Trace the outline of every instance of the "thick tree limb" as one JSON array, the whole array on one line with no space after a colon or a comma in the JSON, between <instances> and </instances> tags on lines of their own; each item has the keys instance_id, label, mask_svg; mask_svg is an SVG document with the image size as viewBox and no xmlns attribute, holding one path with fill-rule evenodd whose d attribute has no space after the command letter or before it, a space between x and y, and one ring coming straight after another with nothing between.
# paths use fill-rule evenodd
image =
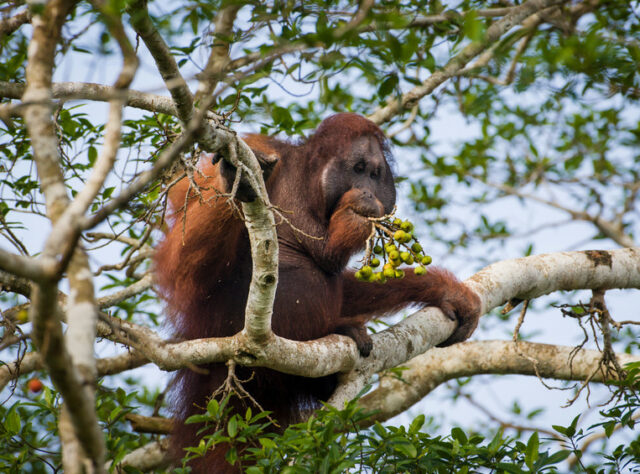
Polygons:
<instances>
[{"instance_id":1,"label":"thick tree limb","mask_svg":"<svg viewBox=\"0 0 640 474\"><path fill-rule=\"evenodd\" d=\"M0 271L0 289L5 291L9 291L17 293L27 297L30 295L31 289L29 280L25 278L17 276L15 274L1 270Z\"/></svg>"},{"instance_id":2,"label":"thick tree limb","mask_svg":"<svg viewBox=\"0 0 640 474\"><path fill-rule=\"evenodd\" d=\"M259 164L250 148L236 137L215 129L201 118L212 100L211 94L216 84L229 62L229 42L225 39L230 36L239 5L231 5L221 9L215 19L216 41L212 47L207 65L201 77L196 96L200 108L194 116L194 103L189 90L168 47L151 22L144 2L140 0L132 6L132 24L149 49L164 80L172 95L181 121L188 124L182 138L184 143L189 143L192 135L209 151L215 152L224 149L229 160L252 182L252 186L259 197L254 202L241 204L251 244L253 267L252 277L246 309L245 337L248 345L266 340L271 333L271 317L278 272L277 261L278 249L274 220ZM168 163L172 162L181 148L172 146L155 163L151 173L139 177L138 181L109 205L128 202L129 198L149 183ZM106 217L110 212L102 210L95 214ZM90 225L96 225L95 216Z\"/></svg>"},{"instance_id":3,"label":"thick tree limb","mask_svg":"<svg viewBox=\"0 0 640 474\"><path fill-rule=\"evenodd\" d=\"M57 99L72 100L86 100L108 102L124 93L113 87L94 83L70 82L52 84L52 96ZM176 107L172 98L128 89L125 93L126 105L144 110L180 117L179 111ZM15 99L20 99L24 92L25 84L20 84L0 81L0 97ZM205 118L209 120L214 120L219 117L211 112L207 112Z\"/></svg>"},{"instance_id":4,"label":"thick tree limb","mask_svg":"<svg viewBox=\"0 0 640 474\"><path fill-rule=\"evenodd\" d=\"M169 463L167 456L169 445L169 438L164 438L159 441L150 443L129 453L114 467L110 461L105 465L105 469L113 469L113 472L124 472L124 467L131 466L143 472L150 471L161 468Z\"/></svg>"},{"instance_id":5,"label":"thick tree limb","mask_svg":"<svg viewBox=\"0 0 640 474\"><path fill-rule=\"evenodd\" d=\"M151 329L104 315L101 335L136 348L150 360L164 370L174 370L194 364L203 364L209 362L222 362L231 358L242 364L254 366L265 366L288 373L317 377L332 373L354 371L364 380L374 373L403 363L446 339L454 329L454 325L434 307L416 313L395 326L372 336L374 347L372 356L360 360L354 342L345 336L333 335L314 341L301 342L287 340L272 334L262 348L247 344L246 336L242 334L227 338L202 339L179 342L167 342ZM607 252L597 251L557 253L504 261L490 266L465 281L481 297L484 313L514 298L527 299L556 291L586 288L640 288L640 251L636 249L624 249Z\"/></svg>"},{"instance_id":6,"label":"thick tree limb","mask_svg":"<svg viewBox=\"0 0 640 474\"><path fill-rule=\"evenodd\" d=\"M75 426L67 402L63 402L60 411L58 422L59 437L61 442L61 447L62 463L65 473L70 474L81 474L94 471L93 467L83 448L77 435Z\"/></svg>"},{"instance_id":7,"label":"thick tree limb","mask_svg":"<svg viewBox=\"0 0 640 474\"><path fill-rule=\"evenodd\" d=\"M590 376L598 366L601 356L599 351L582 349L577 351L573 347L569 347L523 342L514 343L510 341L484 341L460 343L446 348L434 348L404 365L409 368L402 373L402 380L390 377L382 377L379 388L361 399L360 404L363 408L377 412L373 417L367 420L367 426L376 421L384 421L408 409L441 384L455 378L484 374L505 374L536 375L536 368L539 376L567 380L583 380ZM151 468L166 460L166 446L159 446L152 443L126 457L128 465L134 465L140 469L139 462ZM167 433L172 420L132 416L132 422L137 424L143 432ZM625 363L640 361L640 357L626 354L618 354L620 362ZM608 381L599 371L592 381L597 382ZM538 360L537 369L532 360Z\"/></svg>"},{"instance_id":8,"label":"thick tree limb","mask_svg":"<svg viewBox=\"0 0 640 474\"><path fill-rule=\"evenodd\" d=\"M257 199L251 203L243 203L242 207L245 218L250 240L252 260L252 277L247 301L245 317L245 325L240 337L247 337L246 345L258 348L273 336L271 328L271 320L278 278L278 243L275 225L275 220L268 201ZM262 178L260 184L263 197L267 195Z\"/></svg>"},{"instance_id":9,"label":"thick tree limb","mask_svg":"<svg viewBox=\"0 0 640 474\"><path fill-rule=\"evenodd\" d=\"M126 335L118 342L129 340L129 344L138 349L163 370L173 370L193 364L203 364L209 362L222 362L231 358L242 364L253 366L265 366L288 373L316 377L338 372L355 371L366 381L374 373L400 364L448 338L456 326L435 308L429 308L415 313L397 325L372 336L374 347L372 355L365 359L359 358L355 343L345 336L333 335L313 341L292 341L273 335L258 349L247 345L245 336L241 334L233 337L190 340L182 342L167 342L150 329L114 318L109 319L107 325L114 334ZM561 290L571 290L585 288L640 288L640 249L622 249L608 252L596 251L557 253L504 261L490 266L479 272L465 282L480 295L484 313L514 298L531 298Z\"/></svg>"},{"instance_id":10,"label":"thick tree limb","mask_svg":"<svg viewBox=\"0 0 640 474\"><path fill-rule=\"evenodd\" d=\"M14 276L35 281L39 281L51 276L55 272L56 264L50 260L37 259L16 254L0 249L0 270Z\"/></svg>"},{"instance_id":11,"label":"thick tree limb","mask_svg":"<svg viewBox=\"0 0 640 474\"><path fill-rule=\"evenodd\" d=\"M522 300L530 299L557 291L602 288L640 288L640 249L633 248L611 251L594 251L555 253L504 261L488 266L464 282L480 296L482 306L481 315L515 298ZM367 359L362 359L355 370L345 375L330 401L334 405L340 405L346 400L354 397L364 386L371 376L378 371L390 368L403 362L409 360L410 356L393 364L387 354L389 346L384 344L385 350L379 352L375 350ZM401 341L417 353L421 353L446 339L455 329L446 328L446 337L433 343L420 340L414 333L408 333ZM428 308L409 317L421 322L429 320L434 321L439 310ZM374 341L387 330L373 336ZM398 348L393 345L393 351L397 354ZM441 316L443 323L445 318Z\"/></svg>"},{"instance_id":12,"label":"thick tree limb","mask_svg":"<svg viewBox=\"0 0 640 474\"><path fill-rule=\"evenodd\" d=\"M456 344L445 348L434 348L404 364L409 369L402 372L402 381L389 377L382 377L379 388L361 399L361 404L365 409L380 410L371 421L382 421L401 413L420 400L442 383L457 378L483 374L516 374L537 376L536 370L541 377L568 380L585 380L598 368L602 355L601 351L580 349L576 351L574 347L550 345L520 341L516 343L509 341L475 341ZM640 361L640 357L627 354L617 354L621 364ZM598 371L591 380L595 382L605 382L611 380L604 377L602 371ZM534 364L533 360L537 361L537 368Z\"/></svg>"},{"instance_id":13,"label":"thick tree limb","mask_svg":"<svg viewBox=\"0 0 640 474\"><path fill-rule=\"evenodd\" d=\"M523 300L530 299L557 291L584 289L640 288L640 248L636 247L611 251L586 251L553 253L498 262L487 267L474 275L465 282L479 295L482 301L484 314L514 298Z\"/></svg>"},{"instance_id":14,"label":"thick tree limb","mask_svg":"<svg viewBox=\"0 0 640 474\"><path fill-rule=\"evenodd\" d=\"M66 470L73 470L88 462L96 472L101 472L104 464L105 444L94 407L95 362L93 352L97 314L94 302L93 284L86 254L79 248L74 251L75 239L66 237L73 229L71 222L63 217L69 202L64 182L52 117L50 89L56 46L60 38L62 26L76 1L54 0L46 5L42 14L34 17L32 38L28 53L26 72L26 85L23 101L30 103L25 109L24 115L47 208L47 214L54 226L42 254L46 258L59 258L64 265L67 254L70 258L68 274L71 291L67 317L69 327L65 337L60 322L57 318L57 277L34 285L32 293L31 317L33 324L33 337L54 383L64 398L66 407L60 420L61 440L68 445L63 456ZM65 249L61 259L60 249Z\"/></svg>"}]
</instances>

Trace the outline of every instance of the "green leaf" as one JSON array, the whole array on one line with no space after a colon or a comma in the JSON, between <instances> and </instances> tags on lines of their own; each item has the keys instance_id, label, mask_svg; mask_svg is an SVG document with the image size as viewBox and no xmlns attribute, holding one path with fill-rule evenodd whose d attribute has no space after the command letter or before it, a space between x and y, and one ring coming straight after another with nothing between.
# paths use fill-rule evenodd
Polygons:
<instances>
[{"instance_id":1,"label":"green leaf","mask_svg":"<svg viewBox=\"0 0 640 474\"><path fill-rule=\"evenodd\" d=\"M468 441L467 437L462 429L458 427L454 427L451 431L451 435L453 439L457 440L461 445L466 445Z\"/></svg>"},{"instance_id":2,"label":"green leaf","mask_svg":"<svg viewBox=\"0 0 640 474\"><path fill-rule=\"evenodd\" d=\"M89 164L93 166L98 156L98 154L97 150L94 146L90 146L87 151Z\"/></svg>"},{"instance_id":3,"label":"green leaf","mask_svg":"<svg viewBox=\"0 0 640 474\"><path fill-rule=\"evenodd\" d=\"M529 439L526 449L525 456L525 462L527 466L531 470L533 470L534 465L538 458L539 454L539 437L537 432L534 432Z\"/></svg>"},{"instance_id":4,"label":"green leaf","mask_svg":"<svg viewBox=\"0 0 640 474\"><path fill-rule=\"evenodd\" d=\"M20 432L21 426L21 421L20 416L15 406L9 411L9 412L5 420L4 425L6 430L11 434L16 434Z\"/></svg>"},{"instance_id":5,"label":"green leaf","mask_svg":"<svg viewBox=\"0 0 640 474\"><path fill-rule=\"evenodd\" d=\"M477 15L474 11L470 11L467 15L464 16L462 28L463 34L469 38L473 41L482 41L485 37L486 31L486 27L483 21L477 17Z\"/></svg>"},{"instance_id":6,"label":"green leaf","mask_svg":"<svg viewBox=\"0 0 640 474\"><path fill-rule=\"evenodd\" d=\"M378 94L381 99L385 97L392 92L397 85L399 80L397 74L391 74L384 79L378 88Z\"/></svg>"},{"instance_id":7,"label":"green leaf","mask_svg":"<svg viewBox=\"0 0 640 474\"><path fill-rule=\"evenodd\" d=\"M233 438L237 435L237 420L235 416L234 416L229 419L227 427L227 430L230 437Z\"/></svg>"},{"instance_id":8,"label":"green leaf","mask_svg":"<svg viewBox=\"0 0 640 474\"><path fill-rule=\"evenodd\" d=\"M403 443L396 444L395 447L396 450L402 453L406 456L410 458L415 458L417 455L417 450L414 444L407 442L401 442Z\"/></svg>"},{"instance_id":9,"label":"green leaf","mask_svg":"<svg viewBox=\"0 0 640 474\"><path fill-rule=\"evenodd\" d=\"M567 429L565 434L569 437L573 437L576 433L576 429L578 421L579 421L580 415L577 415L573 420L569 427Z\"/></svg>"},{"instance_id":10,"label":"green leaf","mask_svg":"<svg viewBox=\"0 0 640 474\"><path fill-rule=\"evenodd\" d=\"M545 461L545 465L551 465L556 464L563 461L568 458L571 454L571 450L562 450L555 453L548 457Z\"/></svg>"},{"instance_id":11,"label":"green leaf","mask_svg":"<svg viewBox=\"0 0 640 474\"><path fill-rule=\"evenodd\" d=\"M425 416L424 414L420 414L413 420L409 427L409 433L411 434L415 434L420 431L425 422Z\"/></svg>"},{"instance_id":12,"label":"green leaf","mask_svg":"<svg viewBox=\"0 0 640 474\"><path fill-rule=\"evenodd\" d=\"M115 189L115 187L108 187L103 190L102 195L103 199L109 199L114 191Z\"/></svg>"},{"instance_id":13,"label":"green leaf","mask_svg":"<svg viewBox=\"0 0 640 474\"><path fill-rule=\"evenodd\" d=\"M225 458L229 464L235 464L238 459L238 453L236 448L234 447L230 447L225 456Z\"/></svg>"}]
</instances>

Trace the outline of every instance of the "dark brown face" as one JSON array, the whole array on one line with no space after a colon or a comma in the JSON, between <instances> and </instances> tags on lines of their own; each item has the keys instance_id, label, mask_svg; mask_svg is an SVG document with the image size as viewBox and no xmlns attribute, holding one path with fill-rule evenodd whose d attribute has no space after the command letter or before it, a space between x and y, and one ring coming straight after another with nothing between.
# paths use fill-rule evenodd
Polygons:
<instances>
[{"instance_id":1,"label":"dark brown face","mask_svg":"<svg viewBox=\"0 0 640 474\"><path fill-rule=\"evenodd\" d=\"M396 196L392 173L377 140L373 137L364 136L358 138L351 143L351 148L347 154L333 158L322 173L323 194L328 215L332 213L338 201L344 194L353 189L361 191L363 201L372 200L369 207L365 201L363 208L379 209L381 203L385 213L391 212L395 204ZM375 215L379 212L372 212L367 214Z\"/></svg>"}]
</instances>

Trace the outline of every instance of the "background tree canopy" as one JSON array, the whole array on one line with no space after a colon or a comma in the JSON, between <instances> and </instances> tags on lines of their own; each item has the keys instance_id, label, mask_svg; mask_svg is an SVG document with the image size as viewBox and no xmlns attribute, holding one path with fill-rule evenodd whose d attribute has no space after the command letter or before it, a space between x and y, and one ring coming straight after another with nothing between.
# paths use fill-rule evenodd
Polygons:
<instances>
[{"instance_id":1,"label":"background tree canopy","mask_svg":"<svg viewBox=\"0 0 640 474\"><path fill-rule=\"evenodd\" d=\"M250 472L416 472L491 469L501 472L563 471L624 472L640 469L640 445L637 432L638 293L640 270L638 194L640 190L640 3L614 0L441 1L229 1L59 0L26 2L9 0L0 7L0 268L2 324L0 344L0 468L7 472L99 472L106 469L161 470L170 420L164 406L165 372L209 361L233 360L302 374L347 373L331 402L339 407L373 381L373 389L344 411L329 408L279 437L265 430L265 418L255 412L230 417L219 403L209 405L209 421L220 428L207 442L252 440ZM162 307L154 290L150 259L163 227L167 190L181 178L194 176L200 156L230 147L264 190L255 158L237 135L248 131L297 139L316 127L325 116L342 111L358 112L380 125L391 139L396 161L400 216L409 217L434 260L461 275L480 296L486 312L472 341L432 350L454 330L436 309L418 313L394 327L376 326L374 354L364 361L347 338L324 338L327 364L319 368L310 363L317 346L280 340L265 348L256 343L269 329L269 319L250 307L246 316L261 329L230 341L205 340L189 343L164 339ZM257 239L273 236L273 212L264 193L253 208L243 208ZM408 335L407 327L421 329L411 351L402 352L389 341ZM258 271L277 264L277 255L259 261ZM270 289L257 294L267 302L274 297Z\"/></svg>"}]
</instances>

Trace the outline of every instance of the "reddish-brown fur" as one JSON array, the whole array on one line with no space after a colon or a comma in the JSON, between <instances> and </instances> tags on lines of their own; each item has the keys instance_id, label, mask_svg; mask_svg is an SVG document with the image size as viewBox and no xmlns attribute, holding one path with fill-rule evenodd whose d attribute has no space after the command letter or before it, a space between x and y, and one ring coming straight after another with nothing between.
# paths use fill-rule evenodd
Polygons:
<instances>
[{"instance_id":1,"label":"reddish-brown fur","mask_svg":"<svg viewBox=\"0 0 640 474\"><path fill-rule=\"evenodd\" d=\"M465 339L476 327L479 308L477 297L446 270L431 268L426 276L418 277L409 270L405 279L390 281L383 285L360 282L345 268L350 257L362 248L371 228L369 222L361 215L381 215L395 199L391 176L370 190L351 188L347 178L337 178L336 182L323 182L323 171L347 161L353 145L362 136L387 159L389 154L386 140L378 127L368 120L353 114L339 114L324 121L313 136L298 145L256 134L244 139L254 151L280 157L266 184L272 203L285 212L292 225L282 222L278 226L279 250L279 283L274 306L272 326L275 334L295 340L312 340L337 331L349 335L361 345L362 325L375 314L388 314L412 303L440 306L448 316L459 318L459 329L446 344ZM216 198L216 192L229 191L229 181L220 175L219 165L212 165L207 161L202 166L202 176L196 178L202 190L203 202L190 192L186 215L183 210L189 186L186 180L175 186L170 195L174 211L169 220L170 229L157 251L156 264L158 284L168 303L169 319L178 337L187 339L233 335L242 329L247 293L251 275L251 260L246 229L225 198ZM321 401L329 397L336 384L335 376L313 379L292 376L265 369L239 368L238 377L250 380L245 387L283 425L300 420ZM206 398L225 380L226 366L210 363L204 373L183 369L177 374L173 394L177 426L175 435L176 455L186 445L195 444L195 427L179 423L206 405ZM225 451L217 449L213 454L193 464L194 472L236 472L232 466L220 464ZM335 203L327 202L333 191L345 188ZM321 239L315 240L295 231L291 225Z\"/></svg>"}]
</instances>

